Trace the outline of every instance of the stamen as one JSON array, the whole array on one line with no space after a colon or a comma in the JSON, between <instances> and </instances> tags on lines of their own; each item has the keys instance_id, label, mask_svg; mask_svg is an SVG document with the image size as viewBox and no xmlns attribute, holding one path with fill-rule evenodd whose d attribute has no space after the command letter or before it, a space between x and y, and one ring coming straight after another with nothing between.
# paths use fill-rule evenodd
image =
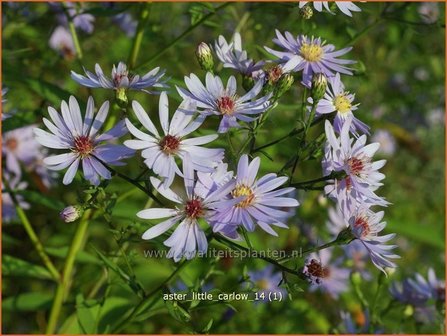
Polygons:
<instances>
[{"instance_id":1,"label":"stamen","mask_svg":"<svg viewBox=\"0 0 447 336\"><path fill-rule=\"evenodd\" d=\"M166 135L159 143L159 147L160 145L161 150L167 154L172 154L176 153L179 148L180 144L180 140L177 138L171 135Z\"/></svg>"},{"instance_id":2,"label":"stamen","mask_svg":"<svg viewBox=\"0 0 447 336\"><path fill-rule=\"evenodd\" d=\"M234 198L240 197L243 196L247 196L247 198L236 205L236 207L240 207L245 208L250 205L251 205L253 201L255 196L251 188L247 186L242 184L242 185L235 186L237 187L231 193Z\"/></svg>"}]
</instances>

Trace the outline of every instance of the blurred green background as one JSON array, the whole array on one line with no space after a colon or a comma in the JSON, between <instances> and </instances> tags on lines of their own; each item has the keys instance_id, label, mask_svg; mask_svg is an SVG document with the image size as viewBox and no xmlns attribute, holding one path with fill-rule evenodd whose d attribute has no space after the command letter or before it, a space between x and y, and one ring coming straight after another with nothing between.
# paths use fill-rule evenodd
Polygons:
<instances>
[{"instance_id":1,"label":"blurred green background","mask_svg":"<svg viewBox=\"0 0 447 336\"><path fill-rule=\"evenodd\" d=\"M382 171L388 177L378 193L393 204L386 210L387 233L395 232L400 258L396 271L385 282L400 280L419 272L425 276L429 267L433 267L440 278L444 278L445 268L445 65L445 3L437 3L438 17L434 23L427 23L419 13L421 3L389 3L369 2L358 4L363 11L350 16L315 12L310 20L301 19L297 3L152 3L137 64L151 63L137 69L140 75L156 66L165 68L170 79L170 110L174 110L180 100L173 86L183 86L183 76L195 73L202 79L205 75L196 62L194 52L199 42L213 43L222 34L228 41L236 29L241 33L244 48L256 61L268 57L263 50L264 45L272 47L276 29L321 37L338 49L351 44L354 48L345 58L357 60L355 76L342 76L347 90L356 94L356 100L360 105L356 116L371 127L373 137L377 130L385 130L384 147L390 149L377 155L389 160ZM101 260L95 249L114 262L149 292L165 279L177 267L171 260L145 259L144 249L164 249L162 236L148 242L139 238L149 224L137 220L135 213L145 207L147 196L114 178L98 206L105 206L125 192L127 197L118 201L109 216L99 216L90 222L84 250L78 257L70 293L64 305L59 333L111 333L116 321L139 303L139 297L126 282ZM2 3L2 85L9 89L3 111L17 110L13 117L3 121L3 133L23 125L40 124L48 106L60 107L60 101L72 94L85 103L90 92L70 79L70 71L83 72L76 58L66 59L49 47L48 41L57 24L55 11L45 3ZM301 281L290 279L298 284L292 294L293 300L256 305L242 301L223 304L200 303L184 312L163 302L161 297L122 331L128 333L321 333L343 331L339 326L341 310L352 312L360 325L363 318L360 301L352 289L336 300L320 292L310 293ZM40 333L44 331L56 285L48 279L19 220L2 223L3 282L2 299L3 333ZM25 175L30 191L24 198L32 205L27 214L47 251L60 270L77 224L64 224L57 213L66 205L78 203L88 185L78 177L69 187L62 186L60 177L51 189L43 188L30 173ZM128 59L132 41L110 18L125 11L138 21L143 3L116 3L112 6L96 3L85 3L83 8L95 16L93 34L79 33L83 54L82 66L92 71L97 62L108 75L112 65ZM255 248L290 249L310 246L309 234L320 237L323 242L330 240L325 224L331 200L322 199L320 191L298 193L301 205L290 222L290 230L278 229L279 239L259 231L249 234ZM204 281L219 292L241 291L240 279L246 270L262 269L267 263L257 260L223 260L197 259L189 263L170 284L174 285L180 279L189 287L199 286L212 264L213 270ZM272 113L257 138L256 144L261 145L282 136L291 130L301 103L302 87L298 80ZM398 306L382 317L382 330L388 333L440 333L440 325L415 325L411 315L404 315L404 306ZM268 149L268 157L261 154L261 173L278 172L297 151L295 138ZM320 159L299 163L293 178L296 182L321 177ZM158 97L130 91L129 100L138 99L153 118L158 118ZM365 300L371 303L376 293L379 271L369 264L373 279L360 285ZM121 171L136 177L144 165L137 155ZM115 98L112 91L96 89L92 91L96 104ZM388 305L391 299L384 285L378 300L379 311ZM214 132L218 125L214 119L204 123L204 133ZM234 144L241 146L245 136L242 131L232 134ZM169 44L198 22L202 22L169 48ZM224 68L219 74L226 79L233 72ZM213 145L226 146L226 139L222 136ZM311 131L315 137L324 130L321 125ZM211 246L222 247L214 241ZM18 260L30 263L22 265Z\"/></svg>"}]
</instances>

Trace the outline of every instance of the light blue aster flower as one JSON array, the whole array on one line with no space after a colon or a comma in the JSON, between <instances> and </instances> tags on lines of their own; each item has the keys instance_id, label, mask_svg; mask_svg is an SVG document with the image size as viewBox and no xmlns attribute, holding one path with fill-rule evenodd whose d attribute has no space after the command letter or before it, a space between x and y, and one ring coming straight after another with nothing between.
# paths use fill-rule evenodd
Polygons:
<instances>
[{"instance_id":1,"label":"light blue aster flower","mask_svg":"<svg viewBox=\"0 0 447 336\"><path fill-rule=\"evenodd\" d=\"M263 85L263 81L258 81L251 90L241 97L237 96L236 80L234 76L230 77L225 88L220 78L209 73L206 73L206 88L201 82L199 78L192 73L189 77L185 76L185 83L188 90L177 87L178 92L183 99L190 99L197 102L197 106L204 115L215 115L222 116L218 131L221 133L227 132L229 128L236 128L240 127L238 120L249 122L256 120L256 116L266 111L270 106L269 100L272 94L253 100L261 92Z\"/></svg>"},{"instance_id":2,"label":"light blue aster flower","mask_svg":"<svg viewBox=\"0 0 447 336\"><path fill-rule=\"evenodd\" d=\"M100 183L100 178L111 179L111 172L104 166L102 162L113 165L123 165L122 160L133 156L134 151L122 145L111 144L111 141L128 133L124 120L116 124L113 128L102 134L98 134L109 112L109 101L104 102L95 117L94 112L94 102L92 96L88 100L85 118L83 120L78 102L72 95L68 104L62 100L60 115L54 108L49 107L48 111L52 121L45 118L42 120L51 133L38 128L33 129L37 140L41 145L49 148L69 151L66 153L44 158L44 162L50 170L61 170L69 167L63 179L65 185L70 184L74 178L80 164L82 163L84 177L96 186Z\"/></svg>"},{"instance_id":3,"label":"light blue aster flower","mask_svg":"<svg viewBox=\"0 0 447 336\"><path fill-rule=\"evenodd\" d=\"M310 38L304 35L300 35L296 38L289 32L282 34L276 29L276 34L277 38L273 39L274 43L286 50L284 51L277 51L265 46L265 49L269 52L279 58L279 62L288 65L288 63L298 64L294 67L293 71L303 71L302 80L304 85L310 87L313 73L322 73L327 77L333 77L338 72L343 74L352 75L352 70L345 65L356 63L354 61L337 58L351 51L352 47L349 47L336 51L334 45L325 43L321 38Z\"/></svg>"},{"instance_id":4,"label":"light blue aster flower","mask_svg":"<svg viewBox=\"0 0 447 336\"><path fill-rule=\"evenodd\" d=\"M176 262L183 258L190 259L194 258L197 254L202 255L206 253L208 245L205 233L201 228L198 221L203 218L208 224L213 213L217 208L230 206L240 201L240 199L226 199L226 197L233 187L235 182L231 180L216 190L202 197L194 190L196 184L192 162L187 153L183 160L183 172L186 195L182 197L169 188L165 187L164 183L155 177L151 177L150 181L156 190L163 196L177 205L175 209L165 208L151 208L138 212L137 216L144 219L150 219L169 218L143 232L142 239L149 240L161 235L180 222L180 223L169 238L163 243L170 248L167 257L172 258Z\"/></svg>"},{"instance_id":5,"label":"light blue aster flower","mask_svg":"<svg viewBox=\"0 0 447 336\"><path fill-rule=\"evenodd\" d=\"M243 200L227 208L220 207L213 219L216 223L216 228L223 228L229 225L243 225L249 232L254 231L256 225L260 226L263 230L272 235L279 236L271 227L272 225L284 228L289 228L285 223L290 214L282 208L287 207L287 208L299 206L298 202L295 198L283 197L295 190L293 187L276 189L287 181L288 177L278 177L274 172L257 179L257 175L260 164L260 157L256 157L249 165L248 155L242 155L238 164L234 189L230 193L235 198L244 197Z\"/></svg>"},{"instance_id":6,"label":"light blue aster flower","mask_svg":"<svg viewBox=\"0 0 447 336\"><path fill-rule=\"evenodd\" d=\"M162 79L165 73L164 69L161 72L159 67L152 70L143 76L129 74L126 64L120 61L117 67L113 66L111 75L111 79L105 76L102 69L99 64L95 64L95 69L96 75L91 72L84 69L86 76L81 75L71 70L71 76L73 80L84 86L91 88L102 88L118 90L121 89L128 89L139 90L148 93L154 93L148 90L150 88L166 88L168 87Z\"/></svg>"},{"instance_id":7,"label":"light blue aster flower","mask_svg":"<svg viewBox=\"0 0 447 336\"><path fill-rule=\"evenodd\" d=\"M236 32L233 37L233 41L229 44L223 36L219 36L218 40L215 41L215 45L214 49L218 58L223 64L223 66L227 68L231 68L236 70L242 74L247 76L256 78L258 73L261 72L265 62L263 61L256 62L248 58L246 51L242 49L241 35Z\"/></svg>"}]
</instances>

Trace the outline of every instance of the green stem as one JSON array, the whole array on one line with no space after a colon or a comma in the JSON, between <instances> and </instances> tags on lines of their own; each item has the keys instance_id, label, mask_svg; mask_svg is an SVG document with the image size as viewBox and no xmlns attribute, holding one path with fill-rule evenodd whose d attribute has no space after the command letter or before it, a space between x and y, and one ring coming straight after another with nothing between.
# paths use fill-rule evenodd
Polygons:
<instances>
[{"instance_id":1,"label":"green stem","mask_svg":"<svg viewBox=\"0 0 447 336\"><path fill-rule=\"evenodd\" d=\"M23 225L31 241L39 256L55 281L59 282L61 278L59 273L54 265L44 250L44 248L33 228L26 214L20 206L15 194L10 187L9 183L4 179L5 190L9 193L14 204L17 214Z\"/></svg>"},{"instance_id":2,"label":"green stem","mask_svg":"<svg viewBox=\"0 0 447 336\"><path fill-rule=\"evenodd\" d=\"M299 134L305 131L305 127L301 128L298 128L300 129L295 128L289 132L289 133L282 137L278 139L266 144L254 149L253 152L254 153L264 149L272 146L289 138ZM310 125L310 127L311 127L319 123L327 118L323 116L313 121Z\"/></svg>"},{"instance_id":3,"label":"green stem","mask_svg":"<svg viewBox=\"0 0 447 336\"><path fill-rule=\"evenodd\" d=\"M138 24L136 34L133 40L132 48L128 60L128 66L129 72L135 65L137 60L141 45L142 40L144 35L144 31L148 21L150 12L151 3L146 3L141 13Z\"/></svg>"},{"instance_id":4,"label":"green stem","mask_svg":"<svg viewBox=\"0 0 447 336\"><path fill-rule=\"evenodd\" d=\"M147 66L160 57L172 47L179 41L190 33L196 28L209 19L213 16L220 10L231 4L230 1L219 6L212 12L206 15L197 22L184 31L184 32L172 41L164 48L136 67L136 69Z\"/></svg>"},{"instance_id":5,"label":"green stem","mask_svg":"<svg viewBox=\"0 0 447 336\"><path fill-rule=\"evenodd\" d=\"M290 184L290 186L298 188L307 186L308 185L312 185L316 183L321 182L327 181L335 178L336 177L334 173L330 173L332 174L325 176L311 180L300 182Z\"/></svg>"},{"instance_id":6,"label":"green stem","mask_svg":"<svg viewBox=\"0 0 447 336\"><path fill-rule=\"evenodd\" d=\"M46 331L46 334L53 334L55 333L63 302L64 302L68 293L71 281L72 273L76 256L78 252L81 248L84 242L89 222L89 220L92 210L88 208L85 212L76 230L73 240L69 249L63 270L62 279L57 288L51 311Z\"/></svg>"},{"instance_id":7,"label":"green stem","mask_svg":"<svg viewBox=\"0 0 447 336\"><path fill-rule=\"evenodd\" d=\"M69 29L71 33L73 40L74 45L79 62L82 62L83 56L82 48L81 48L75 26L73 22L73 18L68 14L68 10L65 4L63 5L64 7L65 13L67 17Z\"/></svg>"},{"instance_id":8,"label":"green stem","mask_svg":"<svg viewBox=\"0 0 447 336\"><path fill-rule=\"evenodd\" d=\"M159 205L163 205L163 204L154 194L151 190L147 190L146 188L136 181L129 177L117 171L113 168L108 165L103 161L95 156L95 158L103 164L107 169L111 171L112 174L117 176L129 183L133 185L142 191L150 197Z\"/></svg>"}]
</instances>

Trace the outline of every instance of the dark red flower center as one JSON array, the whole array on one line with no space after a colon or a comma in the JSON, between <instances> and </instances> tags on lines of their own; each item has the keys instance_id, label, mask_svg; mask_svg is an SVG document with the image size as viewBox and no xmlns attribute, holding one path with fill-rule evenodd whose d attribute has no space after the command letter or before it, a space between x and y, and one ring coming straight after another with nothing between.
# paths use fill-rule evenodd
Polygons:
<instances>
[{"instance_id":1,"label":"dark red flower center","mask_svg":"<svg viewBox=\"0 0 447 336\"><path fill-rule=\"evenodd\" d=\"M365 167L365 161L358 158L354 157L348 160L348 163L351 173L355 175L360 175L363 171Z\"/></svg>"},{"instance_id":2,"label":"dark red flower center","mask_svg":"<svg viewBox=\"0 0 447 336\"><path fill-rule=\"evenodd\" d=\"M363 217L358 217L355 219L354 226L357 229L361 229L361 235L362 237L366 236L370 233L370 229L369 224L367 218Z\"/></svg>"},{"instance_id":3,"label":"dark red flower center","mask_svg":"<svg viewBox=\"0 0 447 336\"><path fill-rule=\"evenodd\" d=\"M203 209L202 202L198 199L193 199L186 202L185 211L187 217L192 218L194 219L202 216L203 214Z\"/></svg>"},{"instance_id":4,"label":"dark red flower center","mask_svg":"<svg viewBox=\"0 0 447 336\"><path fill-rule=\"evenodd\" d=\"M280 79L283 74L283 71L281 66L277 65L268 71L268 79L271 84L275 83Z\"/></svg>"},{"instance_id":5,"label":"dark red flower center","mask_svg":"<svg viewBox=\"0 0 447 336\"><path fill-rule=\"evenodd\" d=\"M305 265L307 266L307 273L312 276L319 278L326 278L330 275L330 271L329 268L325 267L322 266L321 262L317 261L316 259L312 259L309 264Z\"/></svg>"},{"instance_id":6,"label":"dark red flower center","mask_svg":"<svg viewBox=\"0 0 447 336\"><path fill-rule=\"evenodd\" d=\"M94 148L94 145L91 139L87 136L82 135L77 137L76 137L74 141L74 150L79 154L82 156L86 156L90 155Z\"/></svg>"},{"instance_id":7,"label":"dark red flower center","mask_svg":"<svg viewBox=\"0 0 447 336\"><path fill-rule=\"evenodd\" d=\"M18 146L18 142L16 138L8 138L10 139L6 140L6 147L12 151L14 151Z\"/></svg>"},{"instance_id":8,"label":"dark red flower center","mask_svg":"<svg viewBox=\"0 0 447 336\"><path fill-rule=\"evenodd\" d=\"M224 115L231 115L234 113L235 107L235 101L234 97L224 96L222 97L221 97L217 100L218 110Z\"/></svg>"},{"instance_id":9,"label":"dark red flower center","mask_svg":"<svg viewBox=\"0 0 447 336\"><path fill-rule=\"evenodd\" d=\"M161 150L167 154L172 154L176 152L179 148L180 144L180 140L177 138L171 135L166 135L159 143L159 147L160 145Z\"/></svg>"}]
</instances>

